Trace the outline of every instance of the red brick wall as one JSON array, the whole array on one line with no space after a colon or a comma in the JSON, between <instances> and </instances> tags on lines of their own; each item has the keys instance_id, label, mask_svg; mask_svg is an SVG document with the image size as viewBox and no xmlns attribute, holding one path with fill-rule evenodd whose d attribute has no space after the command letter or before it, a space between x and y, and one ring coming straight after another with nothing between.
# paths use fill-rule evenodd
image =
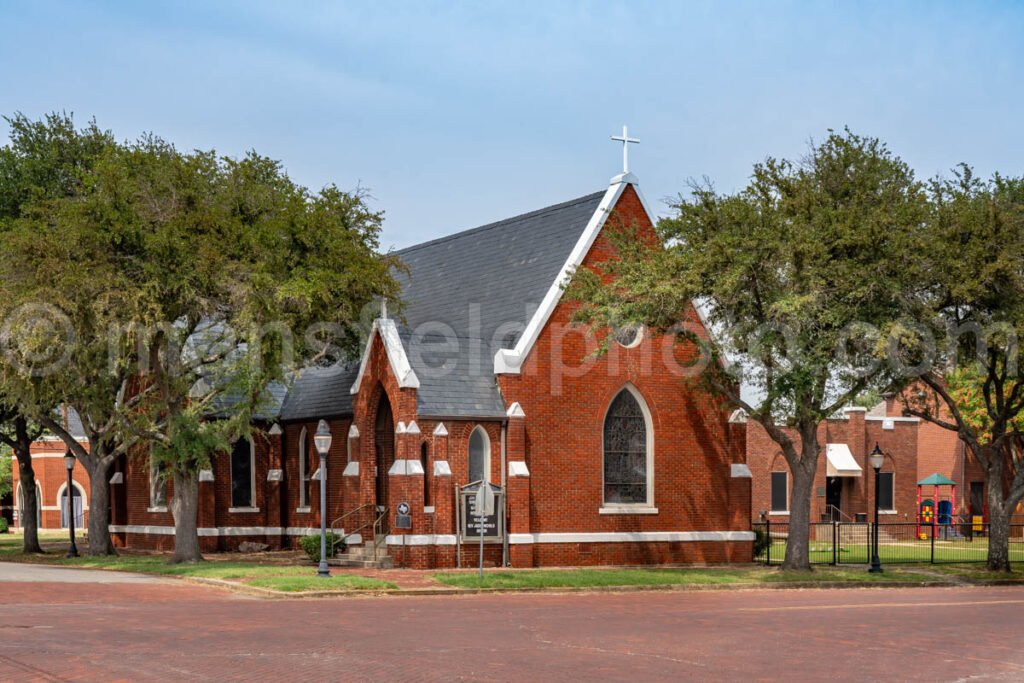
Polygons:
<instances>
[{"instance_id":1,"label":"red brick wall","mask_svg":"<svg viewBox=\"0 0 1024 683\"><path fill-rule=\"evenodd\" d=\"M842 500L842 513L855 520L857 513L873 513L874 499L873 472L866 458L877 442L886 455L881 472L894 472L895 514L881 514L882 522L915 522L918 443L920 424L912 421L894 421L892 430L885 430L881 420L866 419L863 411L850 411L844 419L827 420L819 427L818 436L822 451L819 457L812 496L811 521L819 521L825 510L826 464L825 447L827 443L846 444L863 471L862 476L845 478ZM789 471L781 450L759 423L749 419L747 426L747 462L753 474L752 511L755 517L771 509L771 472ZM788 515L770 514L772 521L785 522ZM799 447L800 439L794 431L786 429L787 433Z\"/></svg>"},{"instance_id":2,"label":"red brick wall","mask_svg":"<svg viewBox=\"0 0 1024 683\"><path fill-rule=\"evenodd\" d=\"M526 461L532 476L509 480L509 527L514 533L593 532L745 531L750 529L750 480L730 478L730 464L744 462L744 433L728 425L729 408L683 377L682 366L697 353L694 346L647 335L635 349L614 348L610 355L592 361L593 340L581 331L566 327L575 304L565 301L557 307L529 357L522 375L505 375L497 379L507 405L518 400L527 414L523 423L511 419L507 444L507 461ZM328 469L331 518L375 501L376 410L382 396L390 404L395 424L416 422L420 433L394 436L394 456L419 461L421 444L427 443L430 451L425 475L395 475L388 477L391 534L448 535L456 533L454 486L468 481L468 441L474 427L481 423L490 438L492 482L501 483L502 421L444 420L448 437L433 436L437 421L418 417L416 389L398 387L380 337L374 338L358 394L354 398L354 423L360 435L351 445L360 465L359 476L343 478L349 423L344 419L331 422L334 437ZM654 437L653 502L658 514L601 514L603 420L610 402L627 383L635 388L649 408ZM512 544L515 565L636 564L671 562L750 561L751 542L702 542ZM276 521L267 506L268 493L256 498L261 513L228 514L229 484L226 458L216 464L214 490L204 508L209 526L316 526L319 520L317 491L310 498L310 513L297 513L298 487L297 441L304 423L310 440L316 424L312 422L285 425L283 455L279 455L286 480L275 500L280 507ZM409 566L453 566L457 549L450 545L406 545L388 548L398 564ZM653 228L633 187L626 187L607 225L636 225L642 239L654 241ZM583 263L588 268L616 256L611 237L600 234ZM411 504L412 529L395 530L395 507L402 501ZM260 445L256 478L264 481L272 447ZM441 458L449 461L452 476L434 478L432 464ZM486 548L488 564L501 562L501 546L491 543ZM465 544L463 562L475 563L476 545ZM424 508L424 485L430 487L433 513ZM241 539L222 539L203 542L226 547ZM139 514L139 503L129 501L130 517Z\"/></svg>"},{"instance_id":3,"label":"red brick wall","mask_svg":"<svg viewBox=\"0 0 1024 683\"><path fill-rule=\"evenodd\" d=\"M597 341L583 329L568 327L575 304L566 300L557 306L523 366L522 374L499 376L499 383L507 404L518 400L525 412L525 458L530 471L530 516L532 532L616 532L749 530L749 487L730 479L730 464L744 462L742 449L734 449L727 422L729 411L721 402L679 376L677 360L695 353L690 344L666 344L664 339L647 335L637 347L626 349L614 344L607 357L590 358ZM654 514L600 514L603 498L602 426L610 402L626 384L634 386L649 407L654 433ZM725 559L725 544L680 543L677 551L646 545L596 543L585 547L537 544L534 553L537 564L644 563L651 561L709 561ZM652 227L632 186L626 189L612 213L608 225L636 225L642 238L653 239ZM597 239L583 262L587 268L616 256L613 242L606 229ZM750 559L748 543L738 559Z\"/></svg>"},{"instance_id":4,"label":"red brick wall","mask_svg":"<svg viewBox=\"0 0 1024 683\"><path fill-rule=\"evenodd\" d=\"M62 441L55 440L41 440L31 444L32 462L36 480L42 495L41 528L48 529L61 529L60 501L58 497L66 486L67 474L63 459L66 449ZM83 505L84 523L88 524L90 495L90 479L83 466L76 462L72 473L73 481L80 486L80 493L84 496ZM16 496L20 482L18 462L15 458L12 464L12 500L10 504L16 508L17 502Z\"/></svg>"}]
</instances>

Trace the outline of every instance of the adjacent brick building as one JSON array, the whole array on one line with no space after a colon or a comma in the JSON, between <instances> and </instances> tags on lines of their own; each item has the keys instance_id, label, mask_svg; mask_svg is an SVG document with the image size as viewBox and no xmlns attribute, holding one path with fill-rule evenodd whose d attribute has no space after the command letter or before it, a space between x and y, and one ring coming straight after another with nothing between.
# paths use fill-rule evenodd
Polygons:
<instances>
[{"instance_id":1,"label":"adjacent brick building","mask_svg":"<svg viewBox=\"0 0 1024 683\"><path fill-rule=\"evenodd\" d=\"M37 490L39 529L60 529L68 527L67 470L63 459L67 449L63 441L54 437L46 437L31 444L32 461ZM76 528L83 529L88 522L89 508L88 496L90 481L86 469L76 462L72 472L73 485L72 500ZM5 516L13 527L20 527L24 518L23 490L17 459L12 464L12 490L11 508ZM69 427L70 432L84 442L80 424L73 415L73 422Z\"/></svg>"},{"instance_id":2,"label":"adjacent brick building","mask_svg":"<svg viewBox=\"0 0 1024 683\"><path fill-rule=\"evenodd\" d=\"M893 401L889 400L872 409L846 408L842 415L826 421L819 427L818 438L823 448L815 478L811 514L812 521L864 521L874 511L874 479L867 457L877 444L885 455L881 470L880 521L916 523L918 516L917 483L934 474L939 474L955 483L955 501L952 486L939 487L937 502L932 487L922 489L922 501L949 506L954 515L986 515L984 499L984 475L980 467L973 461L955 433L914 417L903 417ZM791 484L788 467L780 449L759 424L751 420L746 422L747 461L753 475L752 492L752 512L755 518L767 518L774 522L784 522L788 518ZM793 437L799 444L799 437L794 432Z\"/></svg>"},{"instance_id":3,"label":"adjacent brick building","mask_svg":"<svg viewBox=\"0 0 1024 683\"><path fill-rule=\"evenodd\" d=\"M632 174L622 174L601 192L399 251L410 272L404 278L403 309L397 316L381 311L358 364L302 373L287 389L274 387L274 406L263 414L254 437L215 459L215 466L200 476L199 534L205 549L232 549L245 540L283 548L320 528L319 476L327 477L327 524L345 532L354 546L377 544L401 566L449 568L477 549L475 534L458 523L466 498L457 492L484 479L504 493L497 513L508 532L485 543L488 562L519 566L750 561L752 548L750 477L744 465L743 432L730 429L727 407L681 379L697 346L634 329L619 330L608 354L595 358L596 339L588 330L568 324L573 305L562 298L562 285L570 271L616 257L608 226L633 226L642 239L654 240L652 218ZM150 468L144 448L119 464L112 482L112 532L118 544L133 547L171 547L174 523L165 506L173 492ZM320 419L327 420L334 438L323 472L312 440ZM692 310L690 323L704 335L699 318Z\"/></svg>"}]
</instances>

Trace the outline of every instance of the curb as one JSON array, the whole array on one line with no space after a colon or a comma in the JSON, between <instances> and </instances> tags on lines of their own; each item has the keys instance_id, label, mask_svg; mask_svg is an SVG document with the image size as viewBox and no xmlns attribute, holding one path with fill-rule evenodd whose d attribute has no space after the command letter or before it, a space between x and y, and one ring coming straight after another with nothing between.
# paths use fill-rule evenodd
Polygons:
<instances>
[{"instance_id":1,"label":"curb","mask_svg":"<svg viewBox=\"0 0 1024 683\"><path fill-rule=\"evenodd\" d=\"M667 592L707 592L733 590L792 590L924 588L983 587L1000 586L1024 586L1024 580L1015 579L1001 580L981 580L969 583L959 583L948 581L862 582L863 583L826 581L714 584L684 584L566 587L486 588L455 588L449 587L402 589L351 589L291 592L252 586L239 582L199 577L172 577L188 582L217 587L268 599L299 599L401 596L410 597L506 594L565 594L588 593Z\"/></svg>"}]
</instances>

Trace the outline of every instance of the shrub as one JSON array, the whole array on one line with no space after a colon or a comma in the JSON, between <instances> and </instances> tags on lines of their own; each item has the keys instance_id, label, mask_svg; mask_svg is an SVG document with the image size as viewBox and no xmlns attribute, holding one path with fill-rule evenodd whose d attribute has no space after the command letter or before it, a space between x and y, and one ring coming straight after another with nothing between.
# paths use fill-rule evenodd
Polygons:
<instances>
[{"instance_id":1,"label":"shrub","mask_svg":"<svg viewBox=\"0 0 1024 683\"><path fill-rule=\"evenodd\" d=\"M753 555L756 559L766 552L771 543L771 538L765 529L755 529L754 551Z\"/></svg>"},{"instance_id":2,"label":"shrub","mask_svg":"<svg viewBox=\"0 0 1024 683\"><path fill-rule=\"evenodd\" d=\"M301 547L313 562L319 562L320 558L320 535L303 536L300 541ZM347 544L342 536L331 533L326 534L327 553L328 557L332 557L339 552L345 552L347 548Z\"/></svg>"},{"instance_id":3,"label":"shrub","mask_svg":"<svg viewBox=\"0 0 1024 683\"><path fill-rule=\"evenodd\" d=\"M0 533L8 533L8 521L4 518L0 517Z\"/></svg>"}]
</instances>

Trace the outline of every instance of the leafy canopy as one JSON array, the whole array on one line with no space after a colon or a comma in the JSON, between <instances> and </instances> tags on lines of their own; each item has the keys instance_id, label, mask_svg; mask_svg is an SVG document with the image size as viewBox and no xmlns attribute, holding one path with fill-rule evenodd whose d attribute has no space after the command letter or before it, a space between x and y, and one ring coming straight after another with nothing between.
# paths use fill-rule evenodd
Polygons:
<instances>
[{"instance_id":1,"label":"leafy canopy","mask_svg":"<svg viewBox=\"0 0 1024 683\"><path fill-rule=\"evenodd\" d=\"M704 373L715 388L765 421L818 422L867 389L888 384L888 366L877 362L877 342L899 316L906 284L912 276L903 257L917 246L925 213L923 189L906 165L877 140L834 131L801 162L771 159L755 166L749 186L732 195L719 194L707 183L695 185L689 198L680 196L673 206L676 214L657 223L661 245L649 245L626 234L619 239L620 259L595 272L580 270L571 288L584 303L576 319L612 325L637 320L663 331L673 329L697 301L719 345L713 352L728 355L728 373ZM750 387L753 400L742 399L734 383L738 379Z\"/></svg>"}]
</instances>

